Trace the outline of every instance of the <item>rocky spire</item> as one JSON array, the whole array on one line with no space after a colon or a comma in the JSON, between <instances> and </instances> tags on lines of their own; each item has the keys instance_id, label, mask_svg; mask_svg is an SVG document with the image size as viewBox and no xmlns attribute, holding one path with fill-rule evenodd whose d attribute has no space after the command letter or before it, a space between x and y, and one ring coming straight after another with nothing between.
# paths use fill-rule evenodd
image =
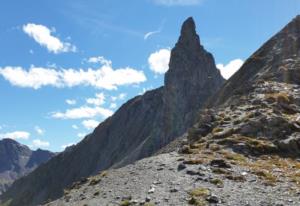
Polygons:
<instances>
[{"instance_id":1,"label":"rocky spire","mask_svg":"<svg viewBox=\"0 0 300 206\"><path fill-rule=\"evenodd\" d=\"M196 28L195 23L192 17L189 17L183 24L181 29L181 33L178 41L176 45L178 47L182 47L188 49L192 49L192 47L198 48L198 50L200 45L200 41L199 37L196 32Z\"/></svg>"},{"instance_id":2,"label":"rocky spire","mask_svg":"<svg viewBox=\"0 0 300 206\"><path fill-rule=\"evenodd\" d=\"M169 65L169 69L165 76L164 100L165 122L165 135L166 141L179 135L184 132L185 128L193 122L197 112L201 107L207 98L215 92L221 86L224 81L220 74L219 70L216 68L213 56L209 53L201 46L199 37L196 32L196 27L193 18L189 17L183 24L181 30L181 34L178 41L172 51Z\"/></svg>"}]
</instances>

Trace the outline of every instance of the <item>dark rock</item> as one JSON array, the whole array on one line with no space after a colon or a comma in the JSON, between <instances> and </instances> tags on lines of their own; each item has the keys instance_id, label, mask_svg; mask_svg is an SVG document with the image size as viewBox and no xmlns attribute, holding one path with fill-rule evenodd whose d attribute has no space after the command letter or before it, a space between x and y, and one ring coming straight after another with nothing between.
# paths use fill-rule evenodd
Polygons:
<instances>
[{"instance_id":1,"label":"dark rock","mask_svg":"<svg viewBox=\"0 0 300 206\"><path fill-rule=\"evenodd\" d=\"M217 196L213 195L210 196L205 199L210 203L219 203L219 198Z\"/></svg>"},{"instance_id":2,"label":"dark rock","mask_svg":"<svg viewBox=\"0 0 300 206\"><path fill-rule=\"evenodd\" d=\"M226 162L225 160L221 159L215 159L211 161L210 164L210 165L214 167L227 168L231 168L231 165Z\"/></svg>"},{"instance_id":3,"label":"dark rock","mask_svg":"<svg viewBox=\"0 0 300 206\"><path fill-rule=\"evenodd\" d=\"M151 199L148 195L145 199L146 202L150 202L151 200Z\"/></svg>"},{"instance_id":4,"label":"dark rock","mask_svg":"<svg viewBox=\"0 0 300 206\"><path fill-rule=\"evenodd\" d=\"M174 188L169 191L172 193L178 192L178 189L176 188Z\"/></svg>"},{"instance_id":5,"label":"dark rock","mask_svg":"<svg viewBox=\"0 0 300 206\"><path fill-rule=\"evenodd\" d=\"M187 169L186 174L193 176L197 175L200 176L204 176L204 174L199 171L193 170L188 170Z\"/></svg>"},{"instance_id":6,"label":"dark rock","mask_svg":"<svg viewBox=\"0 0 300 206\"><path fill-rule=\"evenodd\" d=\"M286 139L282 140L277 142L277 146L282 150L296 155L300 155L300 133L294 133Z\"/></svg>"},{"instance_id":7,"label":"dark rock","mask_svg":"<svg viewBox=\"0 0 300 206\"><path fill-rule=\"evenodd\" d=\"M177 170L180 171L186 169L186 165L182 163L181 162L178 166Z\"/></svg>"}]
</instances>

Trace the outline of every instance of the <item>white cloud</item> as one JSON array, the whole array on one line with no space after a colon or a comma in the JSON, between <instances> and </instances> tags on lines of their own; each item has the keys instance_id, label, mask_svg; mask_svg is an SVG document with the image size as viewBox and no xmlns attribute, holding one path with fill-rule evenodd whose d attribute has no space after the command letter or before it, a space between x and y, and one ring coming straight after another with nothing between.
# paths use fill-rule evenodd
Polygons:
<instances>
[{"instance_id":1,"label":"white cloud","mask_svg":"<svg viewBox=\"0 0 300 206\"><path fill-rule=\"evenodd\" d=\"M170 53L171 53L169 49L162 49L160 50L155 52L151 54L150 55L148 59L149 66L151 70L158 74L164 74L169 68Z\"/></svg>"},{"instance_id":2,"label":"white cloud","mask_svg":"<svg viewBox=\"0 0 300 206\"><path fill-rule=\"evenodd\" d=\"M118 99L120 100L124 100L126 98L127 94L126 93L122 93L118 95Z\"/></svg>"},{"instance_id":3,"label":"white cloud","mask_svg":"<svg viewBox=\"0 0 300 206\"><path fill-rule=\"evenodd\" d=\"M46 141L43 141L39 139L36 139L32 141L32 145L35 147L49 147L50 145L50 143Z\"/></svg>"},{"instance_id":4,"label":"white cloud","mask_svg":"<svg viewBox=\"0 0 300 206\"><path fill-rule=\"evenodd\" d=\"M159 5L172 6L188 6L200 4L203 0L153 0L154 2L155 3Z\"/></svg>"},{"instance_id":5,"label":"white cloud","mask_svg":"<svg viewBox=\"0 0 300 206\"><path fill-rule=\"evenodd\" d=\"M56 32L54 31L56 30L52 31L50 29L43 25L29 23L25 25L23 25L23 31L28 35L33 38L36 42L42 46L46 47L49 52L52 52L56 54L58 53L65 52L76 52L77 48L75 46L68 42L63 42L58 38L50 34Z\"/></svg>"},{"instance_id":6,"label":"white cloud","mask_svg":"<svg viewBox=\"0 0 300 206\"><path fill-rule=\"evenodd\" d=\"M143 88L142 87L142 91L138 94L141 95L142 95L146 92L153 89L153 86L149 86L151 87Z\"/></svg>"},{"instance_id":7,"label":"white cloud","mask_svg":"<svg viewBox=\"0 0 300 206\"><path fill-rule=\"evenodd\" d=\"M240 59L237 59L230 61L227 65L219 64L216 65L219 70L220 70L221 74L225 79L229 79L233 74L239 70L242 65L243 65L244 61Z\"/></svg>"},{"instance_id":8,"label":"white cloud","mask_svg":"<svg viewBox=\"0 0 300 206\"><path fill-rule=\"evenodd\" d=\"M117 96L112 96L111 99L114 103L118 98Z\"/></svg>"},{"instance_id":9,"label":"white cloud","mask_svg":"<svg viewBox=\"0 0 300 206\"><path fill-rule=\"evenodd\" d=\"M66 103L70 105L75 105L77 103L76 100L72 99L68 99L67 98Z\"/></svg>"},{"instance_id":10,"label":"white cloud","mask_svg":"<svg viewBox=\"0 0 300 206\"><path fill-rule=\"evenodd\" d=\"M76 135L80 138L82 138L86 136L86 134L84 133L79 133Z\"/></svg>"},{"instance_id":11,"label":"white cloud","mask_svg":"<svg viewBox=\"0 0 300 206\"><path fill-rule=\"evenodd\" d=\"M92 129L96 128L99 124L101 122L99 122L95 120L84 120L83 122L82 120L82 125L87 129Z\"/></svg>"},{"instance_id":12,"label":"white cloud","mask_svg":"<svg viewBox=\"0 0 300 206\"><path fill-rule=\"evenodd\" d=\"M50 115L54 118L61 119L73 119L92 118L98 116L100 116L104 118L106 118L112 115L114 113L111 110L100 107L91 107L84 106L77 108L69 109L64 112L55 112Z\"/></svg>"},{"instance_id":13,"label":"white cloud","mask_svg":"<svg viewBox=\"0 0 300 206\"><path fill-rule=\"evenodd\" d=\"M161 32L160 30L156 30L158 31L153 31L149 32L144 35L144 40L146 40L151 36L157 34Z\"/></svg>"},{"instance_id":14,"label":"white cloud","mask_svg":"<svg viewBox=\"0 0 300 206\"><path fill-rule=\"evenodd\" d=\"M124 100L126 98L127 94L125 93L120 93L119 95L115 96L111 96L111 101L116 102L114 101L120 100Z\"/></svg>"},{"instance_id":15,"label":"white cloud","mask_svg":"<svg viewBox=\"0 0 300 206\"><path fill-rule=\"evenodd\" d=\"M96 95L95 93L95 98L87 98L86 101L88 104L92 104L96 106L99 106L104 104L105 102L105 97L104 93L97 93Z\"/></svg>"},{"instance_id":16,"label":"white cloud","mask_svg":"<svg viewBox=\"0 0 300 206\"><path fill-rule=\"evenodd\" d=\"M78 126L74 124L73 126L72 124L72 128L76 130L78 129Z\"/></svg>"},{"instance_id":17,"label":"white cloud","mask_svg":"<svg viewBox=\"0 0 300 206\"><path fill-rule=\"evenodd\" d=\"M113 109L117 108L117 104L115 103L111 103L110 106L111 109Z\"/></svg>"},{"instance_id":18,"label":"white cloud","mask_svg":"<svg viewBox=\"0 0 300 206\"><path fill-rule=\"evenodd\" d=\"M137 84L146 81L146 77L143 72L129 67L114 69L109 65L103 65L97 69L87 68L89 69L63 69L59 70L47 68L37 67L32 66L29 70L27 70L21 67L15 67L7 66L3 68L0 67L0 75L1 75L14 86L34 88L34 89L38 89L44 86L51 86L60 88L63 87L72 87L81 85L88 86L110 90L115 89L119 86L127 85L132 84Z\"/></svg>"},{"instance_id":19,"label":"white cloud","mask_svg":"<svg viewBox=\"0 0 300 206\"><path fill-rule=\"evenodd\" d=\"M110 60L105 59L103 56L98 56L96 57L90 57L87 61L87 62L92 63L99 63L103 65L110 66L112 65L112 61Z\"/></svg>"},{"instance_id":20,"label":"white cloud","mask_svg":"<svg viewBox=\"0 0 300 206\"><path fill-rule=\"evenodd\" d=\"M29 139L30 135L30 133L23 131L16 131L12 132L4 133L0 134L0 138L4 138L15 139L13 140L18 139Z\"/></svg>"},{"instance_id":21,"label":"white cloud","mask_svg":"<svg viewBox=\"0 0 300 206\"><path fill-rule=\"evenodd\" d=\"M53 69L48 69L37 67L33 67L28 71L25 70L21 67L12 67L8 66L3 68L0 67L0 74L13 85L15 86L24 87L28 87L36 89L39 89L40 87L49 85L58 87L60 85L59 76L57 71Z\"/></svg>"},{"instance_id":22,"label":"white cloud","mask_svg":"<svg viewBox=\"0 0 300 206\"><path fill-rule=\"evenodd\" d=\"M76 144L74 143L69 143L61 146L62 149L66 149L66 148L71 146Z\"/></svg>"},{"instance_id":23,"label":"white cloud","mask_svg":"<svg viewBox=\"0 0 300 206\"><path fill-rule=\"evenodd\" d=\"M43 135L45 131L38 126L34 126L36 127L34 128L37 133L37 134L42 135Z\"/></svg>"}]
</instances>

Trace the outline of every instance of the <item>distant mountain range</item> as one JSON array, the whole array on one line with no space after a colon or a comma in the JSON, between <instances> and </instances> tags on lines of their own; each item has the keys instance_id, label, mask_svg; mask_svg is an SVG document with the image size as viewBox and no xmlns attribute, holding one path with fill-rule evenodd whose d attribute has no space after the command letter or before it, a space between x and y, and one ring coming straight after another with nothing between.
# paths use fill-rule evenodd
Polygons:
<instances>
[{"instance_id":1,"label":"distant mountain range","mask_svg":"<svg viewBox=\"0 0 300 206\"><path fill-rule=\"evenodd\" d=\"M22 205L30 206L50 202L48 205L199 205L221 204L219 205L299 205L300 165L297 159L300 153L300 16L296 16L286 27L269 40L250 57L236 74L225 83L216 67L213 56L204 49L196 32L194 20L190 17L183 23L179 39L171 53L169 69L165 76L165 85L128 101L112 116L99 125L94 132L87 136L78 144L59 154L26 176L16 181L0 198L5 205L17 206ZM150 158L136 162L138 160L150 156Z\"/></svg>"},{"instance_id":2,"label":"distant mountain range","mask_svg":"<svg viewBox=\"0 0 300 206\"><path fill-rule=\"evenodd\" d=\"M17 179L29 173L43 163L47 161L55 155L55 154L49 151L39 149L35 151L30 150L27 146L21 144L11 139L2 139L0 142L0 194L4 191Z\"/></svg>"}]
</instances>

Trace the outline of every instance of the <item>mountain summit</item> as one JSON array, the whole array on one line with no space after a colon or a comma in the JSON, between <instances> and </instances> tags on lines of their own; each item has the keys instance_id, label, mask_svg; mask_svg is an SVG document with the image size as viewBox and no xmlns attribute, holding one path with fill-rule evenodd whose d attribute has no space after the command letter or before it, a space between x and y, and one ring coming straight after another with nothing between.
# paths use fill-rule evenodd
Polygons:
<instances>
[{"instance_id":1,"label":"mountain summit","mask_svg":"<svg viewBox=\"0 0 300 206\"><path fill-rule=\"evenodd\" d=\"M165 76L164 99L164 123L165 125L164 136L169 140L185 132L188 127L194 122L198 111L206 100L216 91L224 81L219 71L216 67L214 59L212 55L206 51L200 43L200 39L196 32L196 28L193 18L189 17L183 24L178 42L171 52L171 56L168 70Z\"/></svg>"},{"instance_id":2,"label":"mountain summit","mask_svg":"<svg viewBox=\"0 0 300 206\"><path fill-rule=\"evenodd\" d=\"M126 103L111 117L107 119L96 128L93 133L89 134L78 144L72 148L58 155L46 164L39 168L29 175L14 183L12 187L0 198L6 200L12 199L11 205L35 205L49 199L53 199L59 197L63 194L63 189L69 186L74 182L103 170L113 167L119 167L151 155L177 137L183 134L195 121L197 116L197 112L204 104L208 97L218 90L224 81L216 67L212 55L204 50L200 43L198 35L196 33L194 19L188 18L184 23L181 30L181 34L177 43L171 54L169 69L165 77L165 86L159 88L145 93L144 95L135 97Z\"/></svg>"},{"instance_id":3,"label":"mountain summit","mask_svg":"<svg viewBox=\"0 0 300 206\"><path fill-rule=\"evenodd\" d=\"M27 174L32 171L41 164L49 160L55 154L48 151L38 149L38 150L34 151L30 150L27 146L21 144L11 139L2 139L0 142L0 194L4 191L11 185L13 181Z\"/></svg>"}]
</instances>

